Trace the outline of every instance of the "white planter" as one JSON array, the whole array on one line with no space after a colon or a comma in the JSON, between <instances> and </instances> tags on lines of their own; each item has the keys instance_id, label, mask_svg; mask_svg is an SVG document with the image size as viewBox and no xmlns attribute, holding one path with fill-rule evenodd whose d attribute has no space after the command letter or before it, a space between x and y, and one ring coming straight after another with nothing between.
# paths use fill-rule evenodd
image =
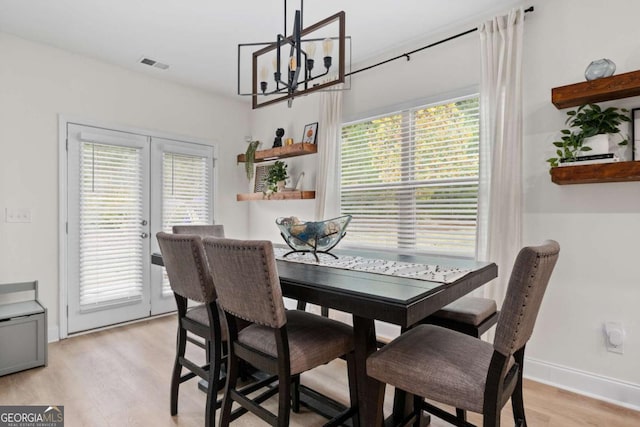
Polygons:
<instances>
[{"instance_id":1,"label":"white planter","mask_svg":"<svg viewBox=\"0 0 640 427\"><path fill-rule=\"evenodd\" d=\"M632 157L631 142L628 137L629 143L625 146L618 145L621 141L625 139L624 135L621 133L613 133L611 134L600 134L584 139L583 145L591 147L592 151L583 152L583 155L596 155L600 154L613 153L615 157L617 157L619 161L630 161Z\"/></svg>"},{"instance_id":2,"label":"white planter","mask_svg":"<svg viewBox=\"0 0 640 427\"><path fill-rule=\"evenodd\" d=\"M591 151L585 152L584 155L591 155L604 154L614 152L610 150L609 134L600 134L584 139L583 145L591 148Z\"/></svg>"}]
</instances>

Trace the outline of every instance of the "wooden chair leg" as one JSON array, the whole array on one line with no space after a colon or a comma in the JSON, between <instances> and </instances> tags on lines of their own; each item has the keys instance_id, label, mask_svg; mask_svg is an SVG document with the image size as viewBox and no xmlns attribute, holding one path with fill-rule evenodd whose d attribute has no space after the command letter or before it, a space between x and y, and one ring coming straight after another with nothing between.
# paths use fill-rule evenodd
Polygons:
<instances>
[{"instance_id":1,"label":"wooden chair leg","mask_svg":"<svg viewBox=\"0 0 640 427\"><path fill-rule=\"evenodd\" d=\"M500 427L500 411L498 411L498 412L486 414L483 415L483 427Z\"/></svg>"},{"instance_id":2,"label":"wooden chair leg","mask_svg":"<svg viewBox=\"0 0 640 427\"><path fill-rule=\"evenodd\" d=\"M170 412L172 416L177 414L178 410L178 397L182 367L179 359L185 356L187 332L179 324L177 334L176 353L172 375L170 391Z\"/></svg>"},{"instance_id":3,"label":"wooden chair leg","mask_svg":"<svg viewBox=\"0 0 640 427\"><path fill-rule=\"evenodd\" d=\"M219 385L221 368L221 351L220 346L214 344L211 345L209 362L210 366L208 380L208 385L206 402L205 421L205 427L215 427L215 415L217 403L217 394L219 389Z\"/></svg>"},{"instance_id":4,"label":"wooden chair leg","mask_svg":"<svg viewBox=\"0 0 640 427\"><path fill-rule=\"evenodd\" d=\"M296 375L292 377L291 392L291 410L295 413L299 413L300 409L300 375Z\"/></svg>"},{"instance_id":5,"label":"wooden chair leg","mask_svg":"<svg viewBox=\"0 0 640 427\"><path fill-rule=\"evenodd\" d=\"M414 395L413 398L413 414L414 420L412 424L412 427L421 427L420 425L421 421L422 405L424 399L420 396Z\"/></svg>"},{"instance_id":6,"label":"wooden chair leg","mask_svg":"<svg viewBox=\"0 0 640 427\"><path fill-rule=\"evenodd\" d=\"M523 427L527 427L523 397L523 369L524 347L514 354L515 361L519 366L517 382L513 393L511 397L513 414L515 424Z\"/></svg>"},{"instance_id":7,"label":"wooden chair leg","mask_svg":"<svg viewBox=\"0 0 640 427\"><path fill-rule=\"evenodd\" d=\"M462 421L466 421L467 419L466 410L456 408L456 415L458 419Z\"/></svg>"},{"instance_id":8,"label":"wooden chair leg","mask_svg":"<svg viewBox=\"0 0 640 427\"><path fill-rule=\"evenodd\" d=\"M227 357L227 364L228 366L226 383L223 401L220 413L220 426L225 427L229 426L231 419L231 409L233 400L231 395L233 390L235 393L238 377L239 363L239 359L229 350Z\"/></svg>"},{"instance_id":9,"label":"wooden chair leg","mask_svg":"<svg viewBox=\"0 0 640 427\"><path fill-rule=\"evenodd\" d=\"M291 390L291 376L287 375L279 376L279 395L278 418L277 425L280 427L288 427L289 425L291 406L291 400L290 396Z\"/></svg>"}]
</instances>

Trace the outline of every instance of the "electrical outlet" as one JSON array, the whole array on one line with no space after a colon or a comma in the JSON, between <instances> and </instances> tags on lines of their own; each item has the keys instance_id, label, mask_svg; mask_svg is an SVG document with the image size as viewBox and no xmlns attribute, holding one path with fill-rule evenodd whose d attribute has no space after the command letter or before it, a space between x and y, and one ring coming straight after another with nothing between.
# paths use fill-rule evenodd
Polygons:
<instances>
[{"instance_id":1,"label":"electrical outlet","mask_svg":"<svg viewBox=\"0 0 640 427\"><path fill-rule=\"evenodd\" d=\"M624 350L624 345L625 333L623 325L621 322L605 322L604 327L605 341L605 345L608 351L616 353L623 354Z\"/></svg>"},{"instance_id":2,"label":"electrical outlet","mask_svg":"<svg viewBox=\"0 0 640 427\"><path fill-rule=\"evenodd\" d=\"M5 223L31 223L31 219L32 217L31 213L31 209L27 208L6 208L5 215Z\"/></svg>"}]
</instances>

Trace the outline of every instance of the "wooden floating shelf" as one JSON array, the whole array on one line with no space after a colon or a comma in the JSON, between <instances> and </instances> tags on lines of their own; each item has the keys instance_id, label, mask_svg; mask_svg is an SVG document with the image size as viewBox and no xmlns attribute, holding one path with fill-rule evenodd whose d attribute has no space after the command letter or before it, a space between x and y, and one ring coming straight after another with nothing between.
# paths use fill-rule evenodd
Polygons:
<instances>
[{"instance_id":1,"label":"wooden floating shelf","mask_svg":"<svg viewBox=\"0 0 640 427\"><path fill-rule=\"evenodd\" d=\"M317 144L299 143L289 145L265 150L256 151L255 156L255 163L278 159L298 156L317 153ZM237 154L237 162L245 162L246 160L245 154Z\"/></svg>"},{"instance_id":2,"label":"wooden floating shelf","mask_svg":"<svg viewBox=\"0 0 640 427\"><path fill-rule=\"evenodd\" d=\"M552 182L560 185L573 184L638 181L640 181L640 161L629 161L627 162L617 162L587 165L555 167L551 169Z\"/></svg>"},{"instance_id":3,"label":"wooden floating shelf","mask_svg":"<svg viewBox=\"0 0 640 427\"><path fill-rule=\"evenodd\" d=\"M590 103L594 103L623 98L636 96L640 96L640 71L634 71L599 79L573 84L552 89L552 103L559 109L561 109L578 106Z\"/></svg>"},{"instance_id":4,"label":"wooden floating shelf","mask_svg":"<svg viewBox=\"0 0 640 427\"><path fill-rule=\"evenodd\" d=\"M245 201L268 200L285 200L308 199L315 199L316 191L286 191L271 194L270 196L265 196L262 192L255 193L237 194L237 201Z\"/></svg>"}]
</instances>

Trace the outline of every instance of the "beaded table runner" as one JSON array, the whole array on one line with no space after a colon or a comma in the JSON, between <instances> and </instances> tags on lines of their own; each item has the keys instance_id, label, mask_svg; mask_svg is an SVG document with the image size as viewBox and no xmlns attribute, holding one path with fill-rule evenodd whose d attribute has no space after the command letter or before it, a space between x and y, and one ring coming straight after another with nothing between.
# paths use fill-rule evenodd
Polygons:
<instances>
[{"instance_id":1,"label":"beaded table runner","mask_svg":"<svg viewBox=\"0 0 640 427\"><path fill-rule=\"evenodd\" d=\"M464 276L473 270L437 265L420 264L398 261L365 258L357 256L347 256L343 255L336 259L329 255L322 253L317 254L319 258L320 262L317 263L312 253L292 253L285 258L283 255L290 251L288 248L274 248L275 255L276 259L285 261L303 263L357 271L410 278L447 284L455 281Z\"/></svg>"}]
</instances>

